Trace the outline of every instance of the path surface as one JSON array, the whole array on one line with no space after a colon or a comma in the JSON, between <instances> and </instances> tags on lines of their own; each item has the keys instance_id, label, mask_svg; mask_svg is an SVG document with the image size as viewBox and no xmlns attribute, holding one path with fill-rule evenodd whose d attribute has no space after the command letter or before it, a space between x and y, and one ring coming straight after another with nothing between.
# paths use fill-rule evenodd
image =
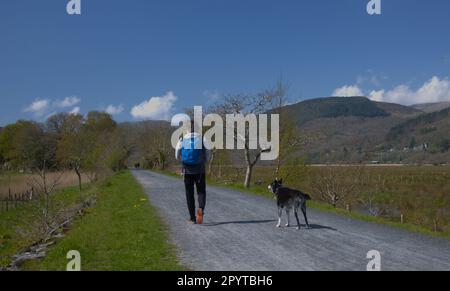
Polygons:
<instances>
[{"instance_id":1,"label":"path surface","mask_svg":"<svg viewBox=\"0 0 450 291\"><path fill-rule=\"evenodd\" d=\"M184 193L183 180L147 171L133 171L134 175L144 188L152 204L157 207L161 216L169 226L171 238L178 248L180 258L182 263L194 270L216 271L227 270L237 271L266 270L366 270L367 262L366 255L371 250L378 250L381 254L381 262L382 270L450 270L450 242L381 225L351 219L324 212L309 210L309 219L312 229L276 228L276 201L231 190L208 186L207 207L204 226L186 225L188 216Z\"/></svg>"}]
</instances>

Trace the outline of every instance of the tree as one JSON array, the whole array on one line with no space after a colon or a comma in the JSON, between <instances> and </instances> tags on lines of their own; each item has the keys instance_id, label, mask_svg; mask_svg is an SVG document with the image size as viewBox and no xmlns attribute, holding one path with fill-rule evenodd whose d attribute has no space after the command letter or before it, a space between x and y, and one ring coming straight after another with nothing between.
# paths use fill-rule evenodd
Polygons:
<instances>
[{"instance_id":1,"label":"tree","mask_svg":"<svg viewBox=\"0 0 450 291\"><path fill-rule=\"evenodd\" d=\"M450 149L450 139L446 138L444 138L440 140L439 145L440 151L443 153L448 152Z\"/></svg>"},{"instance_id":2,"label":"tree","mask_svg":"<svg viewBox=\"0 0 450 291\"><path fill-rule=\"evenodd\" d=\"M35 122L19 120L15 123L7 126L3 129L0 138L0 153L3 157L5 161L15 168L29 169L36 165L30 165L31 162L35 162L35 158L37 154L37 148L33 146L39 141L35 139L38 138L43 134L43 127Z\"/></svg>"},{"instance_id":3,"label":"tree","mask_svg":"<svg viewBox=\"0 0 450 291\"><path fill-rule=\"evenodd\" d=\"M411 138L409 145L409 149L413 150L416 146L417 143L415 138L414 136L412 137Z\"/></svg>"},{"instance_id":4,"label":"tree","mask_svg":"<svg viewBox=\"0 0 450 291\"><path fill-rule=\"evenodd\" d=\"M68 167L73 170L76 174L78 178L78 185L81 192L82 189L82 178L81 174L82 168L87 162L90 156L92 150L92 143L89 139L88 135L81 131L74 132L67 132L63 135L58 147L57 153L58 159L62 164Z\"/></svg>"},{"instance_id":5,"label":"tree","mask_svg":"<svg viewBox=\"0 0 450 291\"><path fill-rule=\"evenodd\" d=\"M338 203L354 195L360 187L364 170L362 167L356 167L345 169L337 169L329 167L320 169L320 172L315 174L310 180L310 186L314 193L320 195L323 200L329 203L334 207L337 207Z\"/></svg>"},{"instance_id":6,"label":"tree","mask_svg":"<svg viewBox=\"0 0 450 291\"><path fill-rule=\"evenodd\" d=\"M116 128L117 124L113 119L111 115L104 112L92 111L87 114L87 117L85 125L86 129L89 131L100 133L109 133L113 132Z\"/></svg>"},{"instance_id":7,"label":"tree","mask_svg":"<svg viewBox=\"0 0 450 291\"><path fill-rule=\"evenodd\" d=\"M49 128L58 133L60 137L57 152L58 159L62 164L75 172L78 178L78 185L80 190L82 190L82 172L88 172L91 180L95 180L101 165L109 166L115 170L117 166L116 160L119 155L119 151L112 150L114 147L119 146L119 139L115 139L116 129L116 123L109 114L95 111L89 112L85 120L82 115L64 114L60 114L53 117L47 121Z\"/></svg>"},{"instance_id":8,"label":"tree","mask_svg":"<svg viewBox=\"0 0 450 291\"><path fill-rule=\"evenodd\" d=\"M224 119L226 119L226 115L230 114L247 116L249 114L261 114L266 113L273 108L274 101L279 95L285 93L278 86L253 95L247 95L243 94L231 95L225 97L224 101L214 105L208 110L212 113L219 114ZM246 127L244 136L240 136L237 131L236 127L234 127L234 134L233 136L236 142L240 139L244 144L244 149L243 151L246 168L246 172L244 184L246 188L250 187L254 167L258 162L263 152L270 149L264 149L260 148L257 150L250 149L249 123L245 121L245 127Z\"/></svg>"},{"instance_id":9,"label":"tree","mask_svg":"<svg viewBox=\"0 0 450 291\"><path fill-rule=\"evenodd\" d=\"M288 105L288 99L287 95L289 87L281 79L277 82L275 90L274 100L275 108L270 112L280 115L280 130L279 134L280 140L280 146L279 155L276 164L275 175L278 179L282 177L280 175L284 174L285 181L289 171L286 173L282 173L282 166L290 159L292 154L300 149L301 145L303 141L300 136L295 124L290 117L284 113L283 108Z\"/></svg>"}]
</instances>

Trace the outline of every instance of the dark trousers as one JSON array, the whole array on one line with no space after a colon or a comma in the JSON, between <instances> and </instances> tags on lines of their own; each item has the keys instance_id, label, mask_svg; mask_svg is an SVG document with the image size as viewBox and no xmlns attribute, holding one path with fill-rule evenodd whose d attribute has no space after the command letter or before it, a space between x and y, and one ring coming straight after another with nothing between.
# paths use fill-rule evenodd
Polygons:
<instances>
[{"instance_id":1,"label":"dark trousers","mask_svg":"<svg viewBox=\"0 0 450 291\"><path fill-rule=\"evenodd\" d=\"M199 209L200 207L204 211L206 204L206 187L205 174L185 174L184 179L186 194L187 204L190 216L190 219L195 221L196 217L195 212L196 207L195 200L195 196L194 185L197 189Z\"/></svg>"}]
</instances>

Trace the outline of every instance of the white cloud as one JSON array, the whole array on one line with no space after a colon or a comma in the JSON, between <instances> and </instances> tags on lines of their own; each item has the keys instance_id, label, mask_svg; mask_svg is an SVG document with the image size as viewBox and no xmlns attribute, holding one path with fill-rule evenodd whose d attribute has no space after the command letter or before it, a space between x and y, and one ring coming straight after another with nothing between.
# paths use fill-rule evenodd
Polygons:
<instances>
[{"instance_id":1,"label":"white cloud","mask_svg":"<svg viewBox=\"0 0 450 291\"><path fill-rule=\"evenodd\" d=\"M81 102L80 98L73 96L71 97L67 97L61 100L41 99L39 98L32 102L29 106L24 109L24 113L25 112L33 114L34 118L41 120L44 120L51 116L56 114L62 110L65 111L65 108L73 107L70 111L66 111L70 114L79 114L80 110L80 106L74 106Z\"/></svg>"},{"instance_id":2,"label":"white cloud","mask_svg":"<svg viewBox=\"0 0 450 291\"><path fill-rule=\"evenodd\" d=\"M36 117L40 117L44 116L47 112L49 108L50 104L50 101L47 99L37 99L31 103L24 111L27 112L34 114Z\"/></svg>"},{"instance_id":3,"label":"white cloud","mask_svg":"<svg viewBox=\"0 0 450 291\"><path fill-rule=\"evenodd\" d=\"M148 100L143 102L140 104L133 107L130 113L134 118L139 119L167 120L170 120L173 106L177 99L173 92L168 92L165 96L159 97L152 97Z\"/></svg>"},{"instance_id":4,"label":"white cloud","mask_svg":"<svg viewBox=\"0 0 450 291\"><path fill-rule=\"evenodd\" d=\"M117 106L112 105L108 105L105 109L105 112L111 115L116 115L122 113L124 111L124 107L122 104Z\"/></svg>"},{"instance_id":5,"label":"white cloud","mask_svg":"<svg viewBox=\"0 0 450 291\"><path fill-rule=\"evenodd\" d=\"M69 114L73 115L77 115L79 114L81 110L80 107L77 106L73 108L69 113Z\"/></svg>"},{"instance_id":6,"label":"white cloud","mask_svg":"<svg viewBox=\"0 0 450 291\"><path fill-rule=\"evenodd\" d=\"M75 96L70 96L72 97L67 97L62 100L55 101L54 104L55 107L63 108L70 107L74 106L81 102L81 100L80 98Z\"/></svg>"},{"instance_id":7,"label":"white cloud","mask_svg":"<svg viewBox=\"0 0 450 291\"><path fill-rule=\"evenodd\" d=\"M415 90L406 85L400 85L390 90L385 90L373 91L368 95L372 99L378 101L396 103L408 105L423 103L430 103L446 101L450 101L450 81L447 79L439 79L436 75L423 84L419 89Z\"/></svg>"},{"instance_id":8,"label":"white cloud","mask_svg":"<svg viewBox=\"0 0 450 291\"><path fill-rule=\"evenodd\" d=\"M344 86L340 88L335 89L333 93L332 92L332 96L339 97L349 97L360 96L364 96L364 94L362 90L360 89L358 85L351 85L349 86Z\"/></svg>"},{"instance_id":9,"label":"white cloud","mask_svg":"<svg viewBox=\"0 0 450 291\"><path fill-rule=\"evenodd\" d=\"M447 79L441 79L434 75L433 77L416 90L412 89L410 86L402 84L397 86L390 90L380 89L382 90L375 90L365 93L358 85L344 86L335 90L332 94L332 96L340 96L344 97L357 96L366 96L375 101L395 103L406 105L425 103L430 103L446 101L450 101L450 81Z\"/></svg>"}]
</instances>

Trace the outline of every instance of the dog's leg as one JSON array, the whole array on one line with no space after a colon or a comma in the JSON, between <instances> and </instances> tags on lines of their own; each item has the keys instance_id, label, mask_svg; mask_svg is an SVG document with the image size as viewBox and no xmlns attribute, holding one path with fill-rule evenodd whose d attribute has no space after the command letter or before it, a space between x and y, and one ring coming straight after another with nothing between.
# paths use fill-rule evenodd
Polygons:
<instances>
[{"instance_id":1,"label":"dog's leg","mask_svg":"<svg viewBox=\"0 0 450 291\"><path fill-rule=\"evenodd\" d=\"M307 228L310 229L310 228L307 217L306 210L306 203L304 202L301 208L302 210L302 212L304 216Z\"/></svg>"},{"instance_id":2,"label":"dog's leg","mask_svg":"<svg viewBox=\"0 0 450 291\"><path fill-rule=\"evenodd\" d=\"M287 219L287 224L284 226L289 227L290 225L290 211L287 207L286 211Z\"/></svg>"},{"instance_id":3,"label":"dog's leg","mask_svg":"<svg viewBox=\"0 0 450 291\"><path fill-rule=\"evenodd\" d=\"M282 208L280 207L278 207L278 224L275 226L279 228L281 225L281 224Z\"/></svg>"},{"instance_id":4,"label":"dog's leg","mask_svg":"<svg viewBox=\"0 0 450 291\"><path fill-rule=\"evenodd\" d=\"M301 228L298 215L298 208L296 208L294 212L297 223L297 229L299 230Z\"/></svg>"}]
</instances>

